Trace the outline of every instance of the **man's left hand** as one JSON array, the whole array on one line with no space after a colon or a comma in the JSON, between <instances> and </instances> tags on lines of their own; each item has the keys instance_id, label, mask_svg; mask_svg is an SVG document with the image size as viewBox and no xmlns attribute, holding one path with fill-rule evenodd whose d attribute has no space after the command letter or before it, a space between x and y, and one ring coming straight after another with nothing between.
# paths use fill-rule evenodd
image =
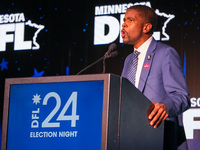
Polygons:
<instances>
[{"instance_id":1,"label":"man's left hand","mask_svg":"<svg viewBox=\"0 0 200 150\"><path fill-rule=\"evenodd\" d=\"M150 125L154 127L152 128L157 128L163 121L164 123L164 121L168 116L168 112L166 106L162 103L157 103L153 102L154 106L153 104L153 108L151 105L151 108L149 109L151 109L149 113L148 118L150 122Z\"/></svg>"}]
</instances>

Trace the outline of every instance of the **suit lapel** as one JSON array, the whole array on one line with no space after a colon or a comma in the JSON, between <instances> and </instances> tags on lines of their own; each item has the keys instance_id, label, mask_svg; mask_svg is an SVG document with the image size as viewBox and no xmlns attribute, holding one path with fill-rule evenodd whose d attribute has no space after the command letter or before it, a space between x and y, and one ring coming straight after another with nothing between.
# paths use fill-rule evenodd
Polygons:
<instances>
[{"instance_id":1,"label":"suit lapel","mask_svg":"<svg viewBox=\"0 0 200 150\"><path fill-rule=\"evenodd\" d=\"M147 52L145 58L142 69L140 77L138 89L142 92L143 92L148 76L150 72L154 56L155 53L154 52L155 48L156 50L157 42L153 39L152 38L152 42L151 42Z\"/></svg>"}]
</instances>

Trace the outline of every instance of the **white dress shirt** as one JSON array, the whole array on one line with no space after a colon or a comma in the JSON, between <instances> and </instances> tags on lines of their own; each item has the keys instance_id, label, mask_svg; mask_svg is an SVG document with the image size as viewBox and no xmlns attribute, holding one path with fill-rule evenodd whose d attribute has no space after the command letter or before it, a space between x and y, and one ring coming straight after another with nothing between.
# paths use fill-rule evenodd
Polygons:
<instances>
[{"instance_id":1,"label":"white dress shirt","mask_svg":"<svg viewBox=\"0 0 200 150\"><path fill-rule=\"evenodd\" d=\"M152 40L152 35L148 40L143 43L138 49L133 49L136 50L141 53L139 54L138 58L138 62L137 69L136 73L135 86L136 87L138 88L139 82L140 77L144 61L147 51Z\"/></svg>"}]
</instances>

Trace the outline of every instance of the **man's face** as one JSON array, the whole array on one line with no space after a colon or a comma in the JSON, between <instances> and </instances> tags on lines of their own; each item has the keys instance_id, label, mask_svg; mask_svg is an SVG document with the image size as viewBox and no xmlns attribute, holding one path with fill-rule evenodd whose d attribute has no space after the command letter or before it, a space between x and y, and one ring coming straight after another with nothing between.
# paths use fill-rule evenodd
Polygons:
<instances>
[{"instance_id":1,"label":"man's face","mask_svg":"<svg viewBox=\"0 0 200 150\"><path fill-rule=\"evenodd\" d=\"M128 9L125 14L124 21L124 23L122 25L121 35L123 40L123 43L128 44L134 45L135 48L137 48L137 45L141 44L142 40L141 40L144 34L143 32L143 28L145 23L143 19L139 16L139 14L136 10L132 9Z\"/></svg>"}]
</instances>

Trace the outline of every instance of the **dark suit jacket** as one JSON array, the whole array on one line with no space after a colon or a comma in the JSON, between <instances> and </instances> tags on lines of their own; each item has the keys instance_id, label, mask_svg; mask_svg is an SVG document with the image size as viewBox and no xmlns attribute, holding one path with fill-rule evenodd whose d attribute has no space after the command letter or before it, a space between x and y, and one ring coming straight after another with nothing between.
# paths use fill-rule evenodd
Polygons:
<instances>
[{"instance_id":1,"label":"dark suit jacket","mask_svg":"<svg viewBox=\"0 0 200 150\"><path fill-rule=\"evenodd\" d=\"M190 105L189 93L182 69L180 58L175 49L165 44L158 42L153 39L148 49L144 62L140 78L139 83L138 89L151 101L160 103L164 103L167 108L169 116L166 120L165 123L164 140L164 144L165 150L177 150L175 149L188 150L183 126L181 113L188 109ZM125 59L124 67L122 73L122 77L126 78L131 59L131 54Z\"/></svg>"}]
</instances>

